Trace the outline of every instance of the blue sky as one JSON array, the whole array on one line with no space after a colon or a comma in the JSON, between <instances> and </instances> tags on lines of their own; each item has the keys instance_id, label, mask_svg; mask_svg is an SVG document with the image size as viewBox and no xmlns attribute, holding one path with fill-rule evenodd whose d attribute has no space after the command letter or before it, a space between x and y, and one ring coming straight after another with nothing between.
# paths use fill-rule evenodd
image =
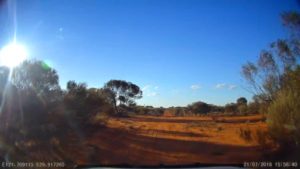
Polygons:
<instances>
[{"instance_id":1,"label":"blue sky","mask_svg":"<svg viewBox=\"0 0 300 169\"><path fill-rule=\"evenodd\" d=\"M17 40L28 48L31 57L48 62L51 66L57 70L60 77L60 84L64 88L68 80L87 83L89 87L102 87L104 83L112 79L121 79L133 82L141 87L144 92L144 97L137 102L142 105L165 106L183 106L198 100L219 105L223 105L230 102L235 102L238 97L243 96L250 99L252 95L243 89L246 85L240 74L242 64L256 59L261 49L266 48L269 43L281 37L285 37L287 33L281 24L279 16L283 11L294 10L299 10L298 2L290 0L155 0L91 0L87 1L77 0L20 0L16 2L17 13ZM3 46L11 41L13 34L12 12L6 5L2 5L0 12L0 46Z\"/></svg>"}]
</instances>

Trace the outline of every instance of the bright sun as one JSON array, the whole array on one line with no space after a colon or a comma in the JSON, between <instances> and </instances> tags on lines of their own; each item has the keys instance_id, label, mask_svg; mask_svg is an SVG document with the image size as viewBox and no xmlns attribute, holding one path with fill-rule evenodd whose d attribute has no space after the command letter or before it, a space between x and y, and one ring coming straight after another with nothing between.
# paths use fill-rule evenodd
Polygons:
<instances>
[{"instance_id":1,"label":"bright sun","mask_svg":"<svg viewBox=\"0 0 300 169\"><path fill-rule=\"evenodd\" d=\"M14 68L26 59L28 55L26 48L22 45L16 43L12 43L3 47L0 52L0 65L2 65L6 66L10 68Z\"/></svg>"}]
</instances>

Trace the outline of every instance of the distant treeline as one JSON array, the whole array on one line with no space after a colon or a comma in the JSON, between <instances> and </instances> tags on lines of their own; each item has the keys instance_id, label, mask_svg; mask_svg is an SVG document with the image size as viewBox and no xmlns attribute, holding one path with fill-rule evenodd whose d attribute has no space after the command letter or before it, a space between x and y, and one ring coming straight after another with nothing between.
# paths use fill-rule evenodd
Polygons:
<instances>
[{"instance_id":1,"label":"distant treeline","mask_svg":"<svg viewBox=\"0 0 300 169\"><path fill-rule=\"evenodd\" d=\"M201 101L195 102L191 104L184 107L170 107L166 108L162 107L157 108L152 106L137 106L131 109L132 113L142 115L150 115L161 116L159 115L168 116L185 116L204 115L214 113L212 114L221 113L225 113L233 115L242 115L259 113L259 103L254 101L247 104L247 99L243 97L239 97L241 98L238 98L236 103L231 103L227 104L224 106L219 106L211 104L206 103Z\"/></svg>"}]
</instances>

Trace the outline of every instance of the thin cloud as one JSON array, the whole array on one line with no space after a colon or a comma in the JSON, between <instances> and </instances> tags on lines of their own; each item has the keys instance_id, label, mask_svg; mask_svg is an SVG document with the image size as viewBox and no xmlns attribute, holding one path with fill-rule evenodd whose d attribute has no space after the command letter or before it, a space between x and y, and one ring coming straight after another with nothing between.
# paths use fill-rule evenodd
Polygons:
<instances>
[{"instance_id":1,"label":"thin cloud","mask_svg":"<svg viewBox=\"0 0 300 169\"><path fill-rule=\"evenodd\" d=\"M220 89L224 89L233 90L237 88L237 85L232 84L220 83L216 85L215 84L215 88Z\"/></svg>"},{"instance_id":2,"label":"thin cloud","mask_svg":"<svg viewBox=\"0 0 300 169\"><path fill-rule=\"evenodd\" d=\"M229 90L233 90L237 88L237 86L235 85L229 85L228 88Z\"/></svg>"},{"instance_id":3,"label":"thin cloud","mask_svg":"<svg viewBox=\"0 0 300 169\"><path fill-rule=\"evenodd\" d=\"M146 85L141 89L144 91L148 90L151 86L152 85Z\"/></svg>"},{"instance_id":4,"label":"thin cloud","mask_svg":"<svg viewBox=\"0 0 300 169\"><path fill-rule=\"evenodd\" d=\"M158 95L159 95L158 92L157 93L159 87L157 86L149 85L145 85L142 89L142 90L144 94L144 96L150 97L154 97Z\"/></svg>"},{"instance_id":5,"label":"thin cloud","mask_svg":"<svg viewBox=\"0 0 300 169\"><path fill-rule=\"evenodd\" d=\"M215 87L215 88L220 89L224 88L225 86L226 88L226 84L224 83L219 83L221 84L217 84Z\"/></svg>"},{"instance_id":6,"label":"thin cloud","mask_svg":"<svg viewBox=\"0 0 300 169\"><path fill-rule=\"evenodd\" d=\"M201 86L196 84L193 85L192 86L191 84L190 89L195 90L197 90L201 88Z\"/></svg>"},{"instance_id":7,"label":"thin cloud","mask_svg":"<svg viewBox=\"0 0 300 169\"><path fill-rule=\"evenodd\" d=\"M156 92L151 92L149 93L145 96L154 97L158 95L158 93Z\"/></svg>"}]
</instances>

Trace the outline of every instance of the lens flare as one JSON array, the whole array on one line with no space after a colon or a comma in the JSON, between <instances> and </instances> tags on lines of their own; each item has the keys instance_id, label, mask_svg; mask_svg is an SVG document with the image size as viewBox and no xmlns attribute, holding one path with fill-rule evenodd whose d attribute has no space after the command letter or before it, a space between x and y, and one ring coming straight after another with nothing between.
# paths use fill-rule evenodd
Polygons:
<instances>
[{"instance_id":1,"label":"lens flare","mask_svg":"<svg viewBox=\"0 0 300 169\"><path fill-rule=\"evenodd\" d=\"M15 43L14 43L4 46L0 52L0 65L6 66L10 68L13 68L17 66L22 62L28 57L28 54L26 48L22 45Z\"/></svg>"}]
</instances>

